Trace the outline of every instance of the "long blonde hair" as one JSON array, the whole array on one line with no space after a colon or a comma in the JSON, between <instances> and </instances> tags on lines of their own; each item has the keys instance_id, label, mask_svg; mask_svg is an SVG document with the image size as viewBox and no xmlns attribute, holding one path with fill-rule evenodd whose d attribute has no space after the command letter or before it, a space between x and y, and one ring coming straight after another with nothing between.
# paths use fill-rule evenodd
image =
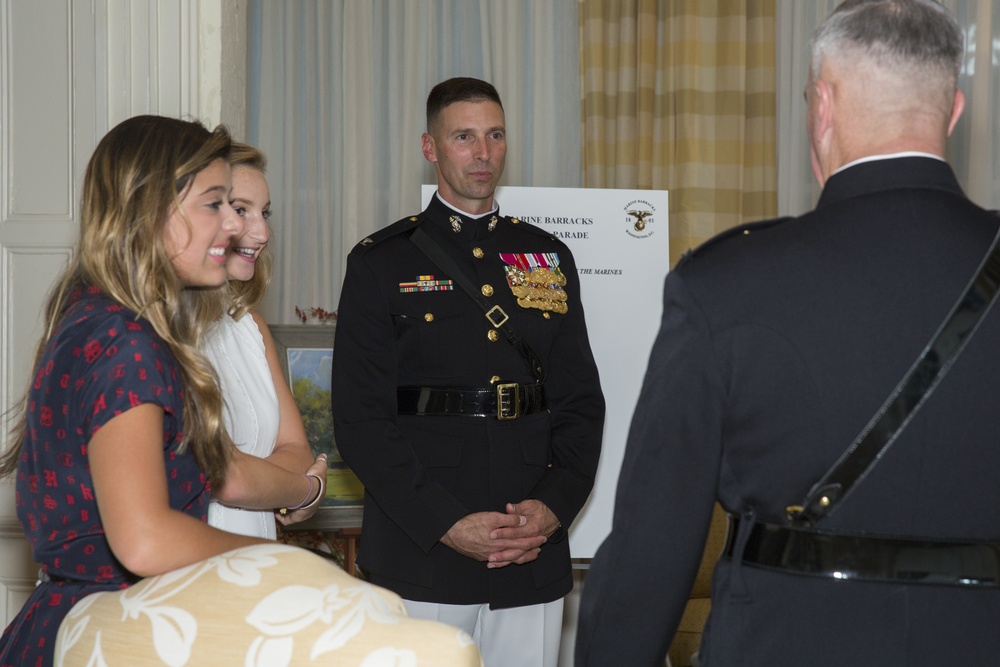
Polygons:
<instances>
[{"instance_id":1,"label":"long blonde hair","mask_svg":"<svg viewBox=\"0 0 1000 667\"><path fill-rule=\"evenodd\" d=\"M214 370L197 348L207 323L200 319L191 301L193 290L185 290L176 273L164 242L164 226L172 211L181 210L181 201L197 174L217 160L230 158L231 137L222 125L211 132L198 122L149 115L132 117L116 126L100 141L87 166L83 184L80 236L72 257L50 294L44 313L44 330L35 352L36 367L68 305L70 295L82 287L95 286L107 296L146 319L169 346L180 367L184 390L183 448L189 447L203 471L215 483L223 482L232 444L222 422L223 403ZM0 478L16 470L26 433L26 394L15 410L10 449L0 459Z\"/></svg>"}]
</instances>

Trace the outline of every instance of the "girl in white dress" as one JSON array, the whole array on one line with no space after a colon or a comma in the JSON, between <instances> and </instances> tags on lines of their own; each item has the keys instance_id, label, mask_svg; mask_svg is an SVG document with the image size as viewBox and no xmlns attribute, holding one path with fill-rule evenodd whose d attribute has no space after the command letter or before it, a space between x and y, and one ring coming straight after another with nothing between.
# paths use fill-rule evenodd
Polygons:
<instances>
[{"instance_id":1,"label":"girl in white dress","mask_svg":"<svg viewBox=\"0 0 1000 667\"><path fill-rule=\"evenodd\" d=\"M313 458L297 406L282 373L274 342L263 318L252 309L262 300L269 282L272 259L269 247L270 195L265 175L266 157L255 147L234 141L230 161L232 168L231 205L245 222L245 232L232 243L226 266L229 283L217 312L218 324L202 347L218 374L225 404L224 415L225 426L237 448L223 487L215 489L208 516L210 525L232 532L275 539L277 518L286 524L304 520L314 513L325 493L326 454Z\"/></svg>"}]
</instances>

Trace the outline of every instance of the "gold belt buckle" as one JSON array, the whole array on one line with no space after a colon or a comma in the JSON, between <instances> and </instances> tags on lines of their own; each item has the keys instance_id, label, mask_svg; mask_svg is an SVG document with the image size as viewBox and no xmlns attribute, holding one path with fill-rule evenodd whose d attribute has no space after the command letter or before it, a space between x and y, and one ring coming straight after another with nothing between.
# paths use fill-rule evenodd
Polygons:
<instances>
[{"instance_id":1,"label":"gold belt buckle","mask_svg":"<svg viewBox=\"0 0 1000 667\"><path fill-rule=\"evenodd\" d=\"M497 420L512 420L520 417L521 406L517 383L504 383L496 385L497 415Z\"/></svg>"}]
</instances>

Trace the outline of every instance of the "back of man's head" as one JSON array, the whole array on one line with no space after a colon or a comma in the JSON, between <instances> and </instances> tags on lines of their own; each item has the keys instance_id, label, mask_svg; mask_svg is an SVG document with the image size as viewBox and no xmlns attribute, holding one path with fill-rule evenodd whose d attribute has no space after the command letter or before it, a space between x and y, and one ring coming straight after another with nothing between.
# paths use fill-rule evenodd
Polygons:
<instances>
[{"instance_id":1,"label":"back of man's head","mask_svg":"<svg viewBox=\"0 0 1000 667\"><path fill-rule=\"evenodd\" d=\"M932 0L845 0L814 33L811 68L816 77L825 58L861 66L871 66L892 72L898 77L926 84L930 79L954 89L961 67L964 50L964 38L960 26L940 4Z\"/></svg>"},{"instance_id":2,"label":"back of man's head","mask_svg":"<svg viewBox=\"0 0 1000 667\"><path fill-rule=\"evenodd\" d=\"M434 126L440 115L441 110L454 103L461 102L482 102L486 101L495 102L502 110L503 106L496 88L488 82L468 77L456 77L444 81L433 87L428 96L426 110L427 131L433 134Z\"/></svg>"}]
</instances>

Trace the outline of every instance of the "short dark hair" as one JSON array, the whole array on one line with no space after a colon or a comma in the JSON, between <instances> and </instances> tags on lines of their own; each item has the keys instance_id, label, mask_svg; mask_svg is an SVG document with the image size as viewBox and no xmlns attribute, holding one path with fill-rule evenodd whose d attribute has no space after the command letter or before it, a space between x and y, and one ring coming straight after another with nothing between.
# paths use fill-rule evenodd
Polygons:
<instances>
[{"instance_id":1,"label":"short dark hair","mask_svg":"<svg viewBox=\"0 0 1000 667\"><path fill-rule=\"evenodd\" d=\"M469 77L455 77L439 83L432 88L427 99L426 114L427 130L431 131L432 127L437 121L441 111L446 107L456 102L474 102L491 101L496 103L502 110L503 106L499 94L493 85L485 81Z\"/></svg>"}]
</instances>

